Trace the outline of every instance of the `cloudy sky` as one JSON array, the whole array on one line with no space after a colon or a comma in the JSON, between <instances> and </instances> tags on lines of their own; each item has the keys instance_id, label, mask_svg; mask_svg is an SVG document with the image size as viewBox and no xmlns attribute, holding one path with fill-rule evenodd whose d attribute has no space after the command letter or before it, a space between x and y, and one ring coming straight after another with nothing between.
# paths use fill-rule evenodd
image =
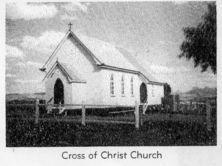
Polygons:
<instances>
[{"instance_id":1,"label":"cloudy sky","mask_svg":"<svg viewBox=\"0 0 222 166\"><path fill-rule=\"evenodd\" d=\"M114 45L122 47L129 51L145 69L152 73L160 82L168 82L171 86L173 91L185 91L189 90L193 87L216 87L216 77L210 70L201 74L201 68L193 68L193 62L177 58L180 52L179 47L184 39L182 28L189 26L195 26L201 21L201 17L207 10L207 6L206 2L188 2L184 3L166 2L89 2L77 3L10 3L6 4L6 93L41 92L45 90L42 81L44 75L38 70L50 55L58 43L62 38L68 29L67 23L73 22L73 32L105 41Z\"/></svg>"}]
</instances>

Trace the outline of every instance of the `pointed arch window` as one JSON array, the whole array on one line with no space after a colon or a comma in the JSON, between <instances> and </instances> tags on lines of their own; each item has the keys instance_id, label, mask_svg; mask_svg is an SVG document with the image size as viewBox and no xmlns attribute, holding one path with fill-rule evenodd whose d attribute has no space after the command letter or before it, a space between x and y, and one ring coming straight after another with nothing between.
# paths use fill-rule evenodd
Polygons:
<instances>
[{"instance_id":1,"label":"pointed arch window","mask_svg":"<svg viewBox=\"0 0 222 166\"><path fill-rule=\"evenodd\" d=\"M111 74L110 79L110 92L111 96L114 96L114 78L113 74Z\"/></svg>"},{"instance_id":2,"label":"pointed arch window","mask_svg":"<svg viewBox=\"0 0 222 166\"><path fill-rule=\"evenodd\" d=\"M132 76L130 82L131 96L134 96L134 81Z\"/></svg>"},{"instance_id":3,"label":"pointed arch window","mask_svg":"<svg viewBox=\"0 0 222 166\"><path fill-rule=\"evenodd\" d=\"M125 93L125 83L124 76L122 74L121 81L121 93L123 97Z\"/></svg>"}]
</instances>

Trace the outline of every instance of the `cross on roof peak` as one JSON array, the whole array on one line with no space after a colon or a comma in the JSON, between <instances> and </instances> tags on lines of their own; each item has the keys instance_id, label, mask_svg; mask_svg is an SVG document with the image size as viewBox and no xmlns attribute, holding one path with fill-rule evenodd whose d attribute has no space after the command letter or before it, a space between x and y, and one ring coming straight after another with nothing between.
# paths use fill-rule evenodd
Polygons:
<instances>
[{"instance_id":1,"label":"cross on roof peak","mask_svg":"<svg viewBox=\"0 0 222 166\"><path fill-rule=\"evenodd\" d=\"M69 31L71 31L72 25L74 25L70 22L68 25L69 27Z\"/></svg>"}]
</instances>

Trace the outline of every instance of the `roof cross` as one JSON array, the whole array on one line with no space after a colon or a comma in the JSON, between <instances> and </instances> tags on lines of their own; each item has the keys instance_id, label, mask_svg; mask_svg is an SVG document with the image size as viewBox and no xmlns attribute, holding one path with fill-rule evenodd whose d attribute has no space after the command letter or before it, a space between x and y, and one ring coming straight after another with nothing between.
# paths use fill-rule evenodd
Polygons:
<instances>
[{"instance_id":1,"label":"roof cross","mask_svg":"<svg viewBox=\"0 0 222 166\"><path fill-rule=\"evenodd\" d=\"M67 25L69 25L69 30L70 32L73 24L71 22Z\"/></svg>"}]
</instances>

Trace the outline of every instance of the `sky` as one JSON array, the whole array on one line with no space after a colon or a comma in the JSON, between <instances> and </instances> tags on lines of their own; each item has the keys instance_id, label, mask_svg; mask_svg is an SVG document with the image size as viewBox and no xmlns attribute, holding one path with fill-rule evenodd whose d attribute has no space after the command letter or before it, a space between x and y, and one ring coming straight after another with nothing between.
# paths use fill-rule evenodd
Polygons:
<instances>
[{"instance_id":1,"label":"sky","mask_svg":"<svg viewBox=\"0 0 222 166\"><path fill-rule=\"evenodd\" d=\"M133 55L140 65L152 74L158 81L169 83L173 92L184 92L196 87L204 88L205 87L216 87L216 77L211 70L202 73L200 67L194 68L193 61L177 57L180 53L180 46L184 39L183 28L186 27L195 26L202 21L202 16L207 10L207 2L109 2L84 2L60 3L6 3L6 10L6 93L25 93L44 92L44 84L42 80L45 74L39 70L68 30L68 22L73 23L72 30L75 33L105 41L113 45L126 49Z\"/></svg>"}]
</instances>

